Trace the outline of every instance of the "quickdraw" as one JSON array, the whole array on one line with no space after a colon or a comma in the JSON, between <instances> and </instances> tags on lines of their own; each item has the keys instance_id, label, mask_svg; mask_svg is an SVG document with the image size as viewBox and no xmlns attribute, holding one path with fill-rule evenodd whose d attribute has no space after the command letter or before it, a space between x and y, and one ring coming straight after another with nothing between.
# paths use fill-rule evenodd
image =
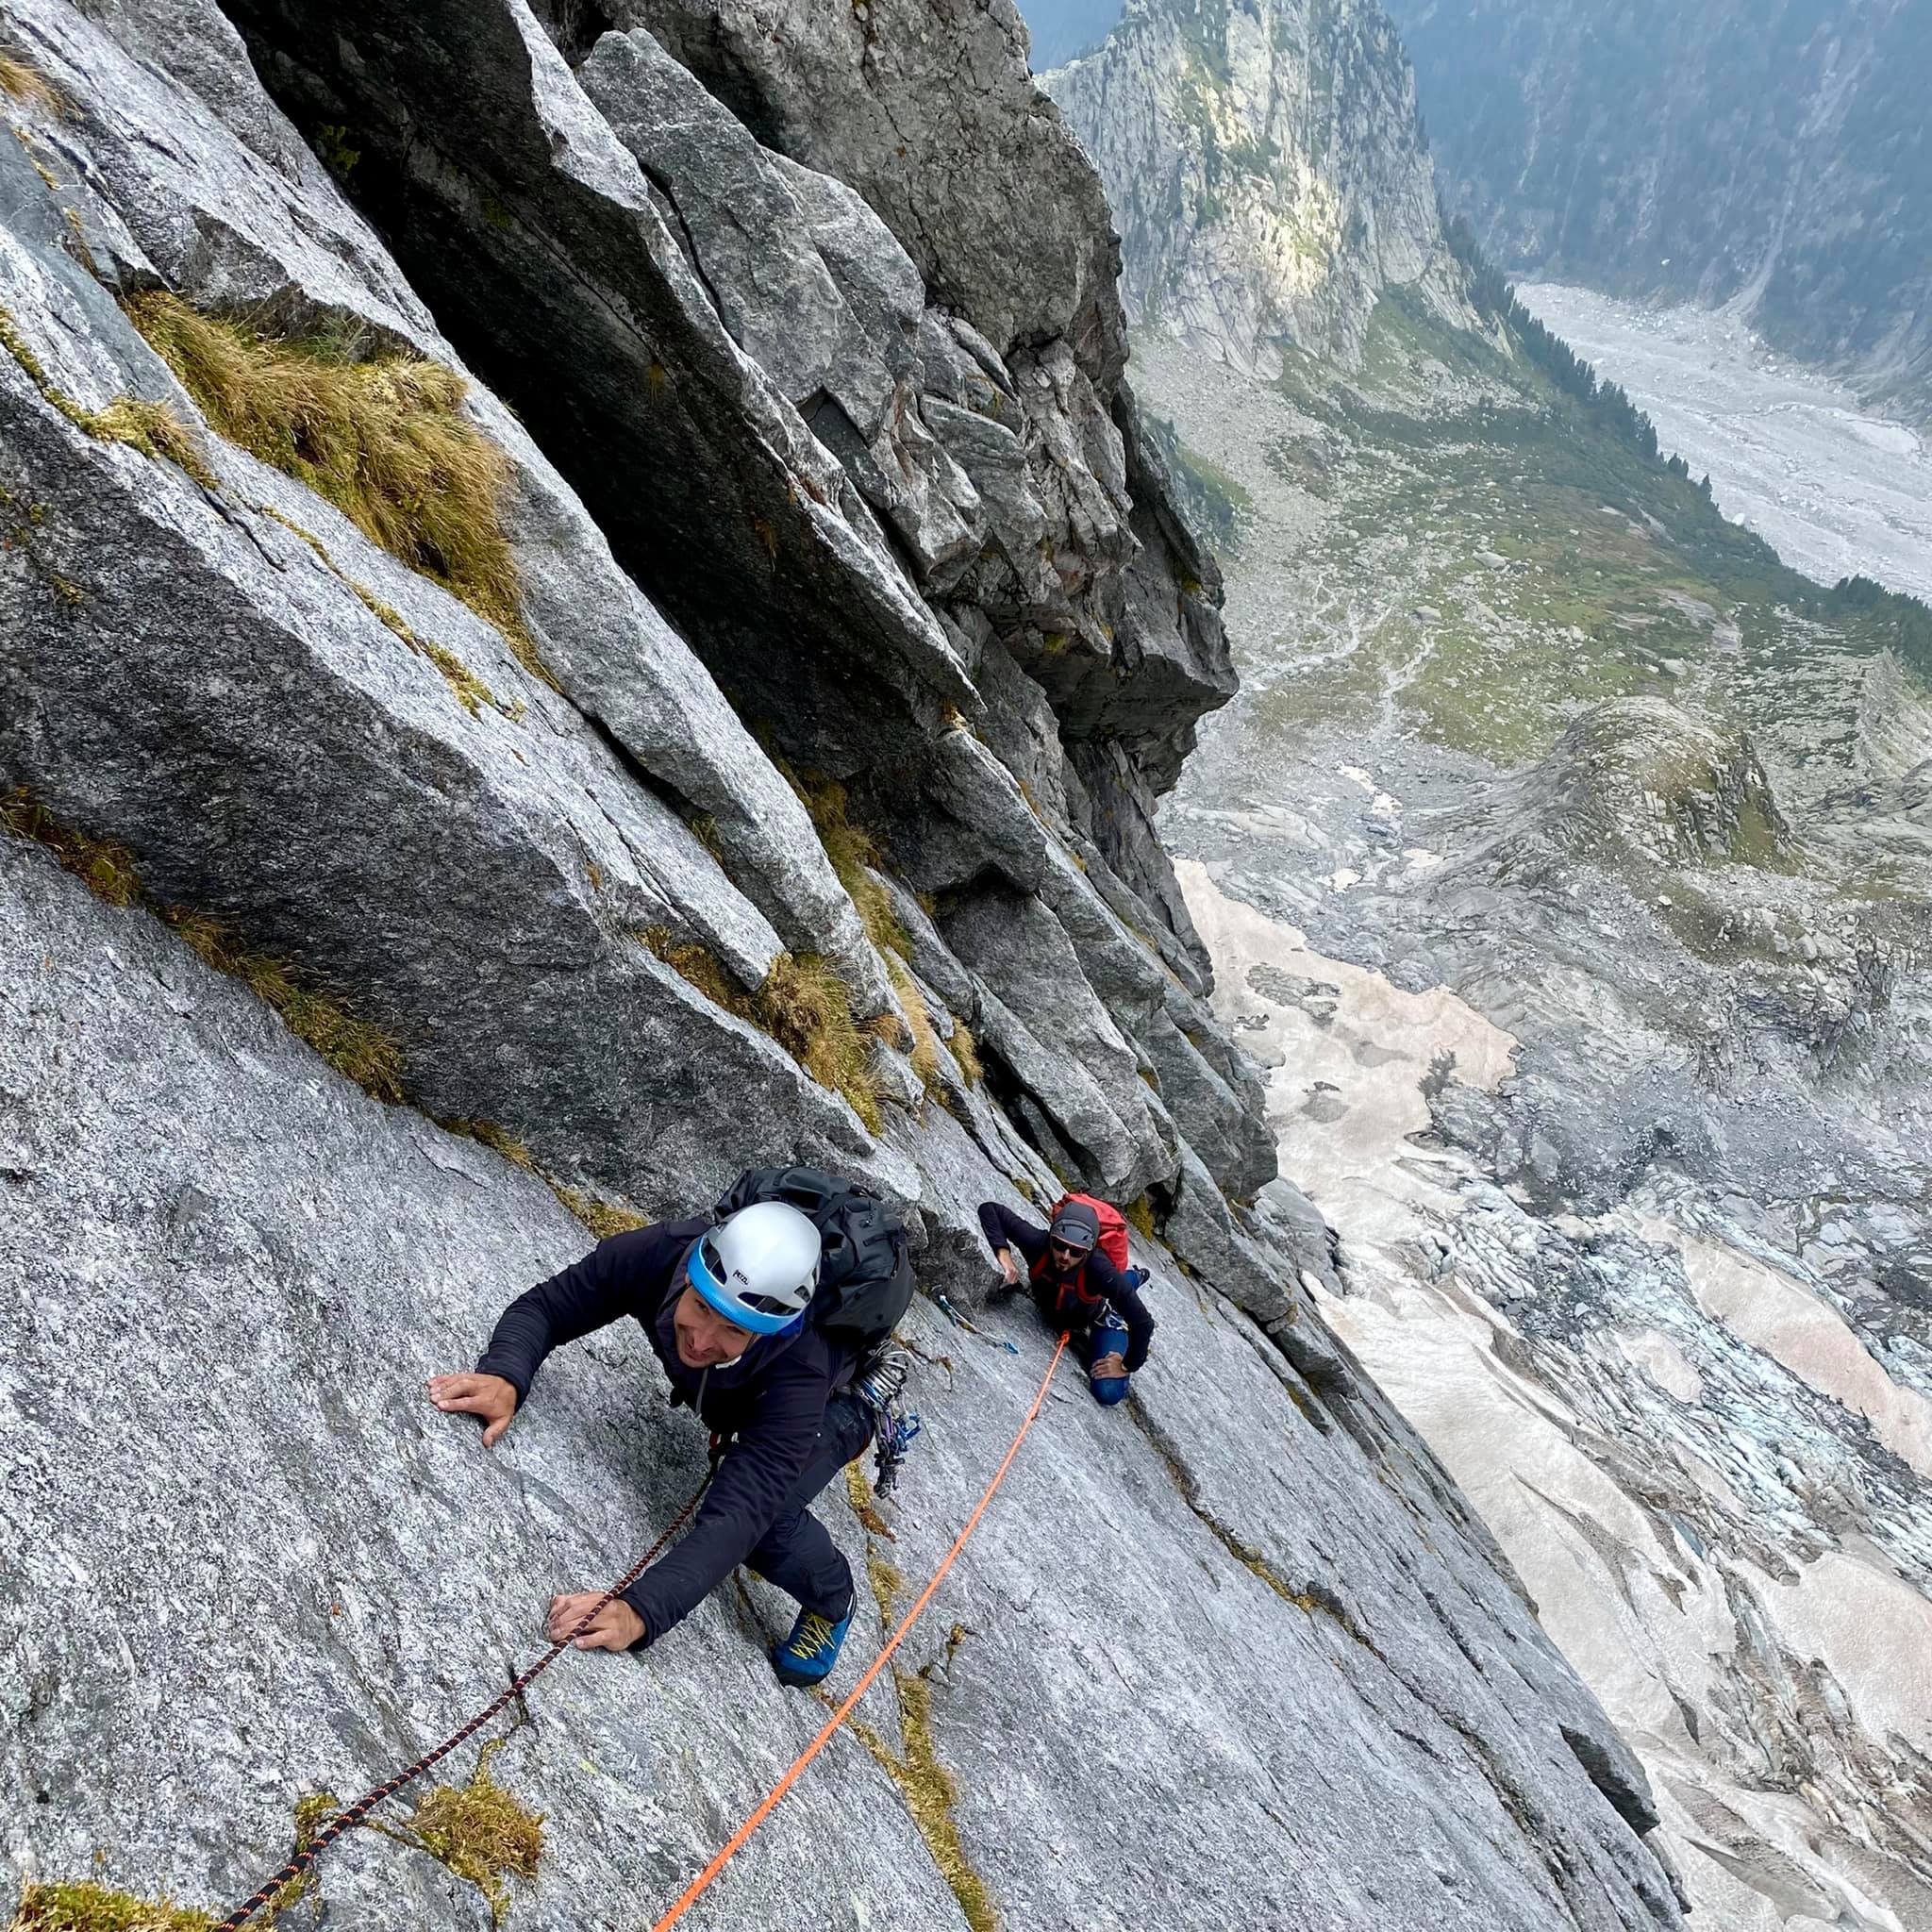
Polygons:
<instances>
[{"instance_id":1,"label":"quickdraw","mask_svg":"<svg viewBox=\"0 0 1932 1932\"><path fill-rule=\"evenodd\" d=\"M934 1291L930 1297L954 1326L991 1346L1000 1347L1016 1356L1022 1352L1011 1341L989 1335L966 1317L954 1306L943 1292Z\"/></svg>"}]
</instances>

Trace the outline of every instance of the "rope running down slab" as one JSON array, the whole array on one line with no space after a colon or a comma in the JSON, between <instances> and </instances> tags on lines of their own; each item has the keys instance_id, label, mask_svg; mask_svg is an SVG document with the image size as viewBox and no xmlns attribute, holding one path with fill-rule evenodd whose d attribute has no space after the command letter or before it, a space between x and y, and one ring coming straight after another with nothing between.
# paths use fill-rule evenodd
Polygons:
<instances>
[{"instance_id":1,"label":"rope running down slab","mask_svg":"<svg viewBox=\"0 0 1932 1932\"><path fill-rule=\"evenodd\" d=\"M379 1805L422 1776L522 1696L528 1686L553 1665L610 1602L635 1582L684 1527L710 1485L708 1474L664 1532L631 1569L610 1586L580 1622L563 1639L556 1641L537 1661L518 1676L488 1707L408 1767L361 1797L317 1829L311 1839L257 1892L211 1928L211 1932L238 1932L287 1885L304 1875L322 1851L346 1831L362 1823Z\"/></svg>"},{"instance_id":2,"label":"rope running down slab","mask_svg":"<svg viewBox=\"0 0 1932 1932\"><path fill-rule=\"evenodd\" d=\"M652 1927L650 1932L666 1932L681 1920L839 1729L920 1618L980 1522L1041 1407L1071 1336L1063 1332L1030 1407L975 1508L914 1605L839 1708L728 1841L668 1911Z\"/></svg>"}]
</instances>

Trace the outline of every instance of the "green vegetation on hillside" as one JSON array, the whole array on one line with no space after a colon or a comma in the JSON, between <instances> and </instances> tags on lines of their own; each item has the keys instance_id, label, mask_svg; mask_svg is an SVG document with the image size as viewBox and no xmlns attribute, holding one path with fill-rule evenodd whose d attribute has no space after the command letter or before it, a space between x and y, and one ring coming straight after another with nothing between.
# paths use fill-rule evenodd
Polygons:
<instances>
[{"instance_id":1,"label":"green vegetation on hillside","mask_svg":"<svg viewBox=\"0 0 1932 1932\"><path fill-rule=\"evenodd\" d=\"M1861 578L1825 589L1786 566L1758 536L1727 519L1680 460L1664 458L1649 419L1526 312L1459 226L1453 231L1484 332L1451 325L1414 290L1387 291L1370 325L1361 371L1352 379L1308 358L1292 358L1276 386L1324 434L1276 442L1268 462L1284 480L1329 503L1306 575L1314 605L1295 652L1262 680L1254 713L1262 729L1293 733L1327 720L1362 724L1393 709L1431 741L1508 765L1541 755L1579 710L1608 698L1648 693L1734 711L1758 723L1790 714L1792 691L1819 691L1820 713L1803 722L1816 737L1849 737L1856 681L1843 669L1890 648L1914 675L1932 680L1932 609Z\"/></svg>"},{"instance_id":2,"label":"green vegetation on hillside","mask_svg":"<svg viewBox=\"0 0 1932 1932\"><path fill-rule=\"evenodd\" d=\"M1174 498L1188 524L1209 548L1219 553L1237 554L1241 548L1243 527L1255 511L1251 492L1224 468L1185 445L1170 419L1143 410L1141 423L1147 439L1163 460L1172 480Z\"/></svg>"}]
</instances>

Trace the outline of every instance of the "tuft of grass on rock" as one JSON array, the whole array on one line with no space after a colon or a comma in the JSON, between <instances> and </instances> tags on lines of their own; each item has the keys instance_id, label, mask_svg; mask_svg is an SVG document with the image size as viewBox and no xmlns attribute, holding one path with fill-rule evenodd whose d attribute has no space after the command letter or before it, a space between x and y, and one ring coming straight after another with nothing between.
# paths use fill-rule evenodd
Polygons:
<instances>
[{"instance_id":1,"label":"tuft of grass on rock","mask_svg":"<svg viewBox=\"0 0 1932 1932\"><path fill-rule=\"evenodd\" d=\"M1144 1192L1124 1208L1123 1212L1129 1223L1142 1237L1152 1242L1157 1237L1152 1199Z\"/></svg>"},{"instance_id":2,"label":"tuft of grass on rock","mask_svg":"<svg viewBox=\"0 0 1932 1932\"><path fill-rule=\"evenodd\" d=\"M539 1166L526 1143L495 1122L484 1119L454 1118L437 1122L445 1131L475 1141L547 1185L564 1208L601 1241L648 1225L650 1217L631 1208L563 1182Z\"/></svg>"},{"instance_id":3,"label":"tuft of grass on rock","mask_svg":"<svg viewBox=\"0 0 1932 1932\"><path fill-rule=\"evenodd\" d=\"M500 501L512 475L508 458L461 412L466 380L445 366L403 351L360 358L361 340L334 332L290 339L267 334L241 321L203 315L168 291L146 291L126 299L129 319L170 367L220 435L327 498L375 542L409 567L447 589L500 631L531 675L554 684L522 619L519 577L501 519Z\"/></svg>"},{"instance_id":4,"label":"tuft of grass on rock","mask_svg":"<svg viewBox=\"0 0 1932 1932\"><path fill-rule=\"evenodd\" d=\"M527 1172L536 1173L533 1158L526 1144L499 1124L485 1119L454 1118L437 1122L448 1132L475 1141Z\"/></svg>"},{"instance_id":5,"label":"tuft of grass on rock","mask_svg":"<svg viewBox=\"0 0 1932 1932\"><path fill-rule=\"evenodd\" d=\"M132 853L123 845L89 837L62 824L23 787L0 797L0 833L34 841L47 849L66 871L80 879L97 898L113 907L128 907L141 900L142 888Z\"/></svg>"},{"instance_id":6,"label":"tuft of grass on rock","mask_svg":"<svg viewBox=\"0 0 1932 1932\"><path fill-rule=\"evenodd\" d=\"M42 109L63 119L69 112L68 103L57 85L24 57L0 47L0 91L25 106Z\"/></svg>"},{"instance_id":7,"label":"tuft of grass on rock","mask_svg":"<svg viewBox=\"0 0 1932 1932\"><path fill-rule=\"evenodd\" d=\"M1000 1921L985 1883L967 1857L956 1823L957 1786L939 1757L932 1729L930 1687L927 1677L895 1669L891 1673L898 1702L903 1755L895 1754L877 1728L857 1718L850 1720L852 1732L895 1784L940 1872L953 1892L972 1932L999 1932ZM877 1533L891 1534L877 1518L869 1483L855 1464L847 1470L848 1490L867 1537L867 1574L885 1638L896 1622L897 1600L905 1589L904 1575L873 1541ZM968 1632L957 1624L945 1653L948 1665Z\"/></svg>"},{"instance_id":8,"label":"tuft of grass on rock","mask_svg":"<svg viewBox=\"0 0 1932 1932\"><path fill-rule=\"evenodd\" d=\"M952 1035L946 1043L959 1068L962 1078L969 1089L975 1088L984 1080L984 1071L974 1037L964 1021L956 1020Z\"/></svg>"},{"instance_id":9,"label":"tuft of grass on rock","mask_svg":"<svg viewBox=\"0 0 1932 1932\"><path fill-rule=\"evenodd\" d=\"M917 982L893 954L886 956L891 978L910 1039L909 1062L926 1095L942 1096L943 1088L940 1073L940 1041L929 1008Z\"/></svg>"},{"instance_id":10,"label":"tuft of grass on rock","mask_svg":"<svg viewBox=\"0 0 1932 1932\"><path fill-rule=\"evenodd\" d=\"M547 1176L542 1176L562 1204L601 1241L616 1235L636 1230L649 1224L649 1217L626 1207L611 1203L587 1191L558 1182Z\"/></svg>"},{"instance_id":11,"label":"tuft of grass on rock","mask_svg":"<svg viewBox=\"0 0 1932 1932\"><path fill-rule=\"evenodd\" d=\"M490 1765L503 1740L485 1746L470 1782L462 1787L439 1786L419 1800L403 1834L461 1879L475 1886L488 1902L494 1924L501 1926L509 1907L508 1879L534 1880L544 1850L543 1817L525 1808L492 1780Z\"/></svg>"},{"instance_id":12,"label":"tuft of grass on rock","mask_svg":"<svg viewBox=\"0 0 1932 1932\"><path fill-rule=\"evenodd\" d=\"M398 1045L381 1028L354 1015L331 996L300 983L286 963L239 945L219 920L182 907L148 906L209 966L246 984L288 1027L340 1073L383 1102L402 1100L403 1058ZM117 908L147 903L132 854L125 846L92 838L64 825L23 787L0 797L0 834L29 839L44 847L103 902Z\"/></svg>"},{"instance_id":13,"label":"tuft of grass on rock","mask_svg":"<svg viewBox=\"0 0 1932 1932\"><path fill-rule=\"evenodd\" d=\"M403 1100L404 1058L398 1044L384 1029L355 1015L332 996L303 984L285 961L242 947L219 920L181 908L162 908L160 916L208 965L242 982L277 1014L283 1024L335 1069L378 1100L393 1104Z\"/></svg>"},{"instance_id":14,"label":"tuft of grass on rock","mask_svg":"<svg viewBox=\"0 0 1932 1932\"><path fill-rule=\"evenodd\" d=\"M887 889L874 874L882 860L874 836L851 820L847 789L835 779L816 774L797 774L781 762L781 770L805 805L835 873L856 908L869 939L880 955L909 958L910 943Z\"/></svg>"},{"instance_id":15,"label":"tuft of grass on rock","mask_svg":"<svg viewBox=\"0 0 1932 1932\"><path fill-rule=\"evenodd\" d=\"M832 962L818 955L780 953L757 993L746 993L709 949L697 943L677 943L668 927L653 926L640 936L648 948L715 1005L766 1032L819 1084L844 1096L872 1132L881 1124L881 1090L872 1063L873 1039L852 1017L849 991Z\"/></svg>"},{"instance_id":16,"label":"tuft of grass on rock","mask_svg":"<svg viewBox=\"0 0 1932 1932\"><path fill-rule=\"evenodd\" d=\"M652 953L682 976L710 1002L750 1024L759 1024L752 997L741 988L709 948L696 942L678 942L669 926L656 925L647 928L639 936Z\"/></svg>"},{"instance_id":17,"label":"tuft of grass on rock","mask_svg":"<svg viewBox=\"0 0 1932 1932\"><path fill-rule=\"evenodd\" d=\"M876 1133L881 1124L881 1092L872 1061L873 1042L853 1019L848 990L832 962L818 954L780 954L757 996L757 1011L764 1027L821 1086L843 1095L869 1129Z\"/></svg>"}]
</instances>

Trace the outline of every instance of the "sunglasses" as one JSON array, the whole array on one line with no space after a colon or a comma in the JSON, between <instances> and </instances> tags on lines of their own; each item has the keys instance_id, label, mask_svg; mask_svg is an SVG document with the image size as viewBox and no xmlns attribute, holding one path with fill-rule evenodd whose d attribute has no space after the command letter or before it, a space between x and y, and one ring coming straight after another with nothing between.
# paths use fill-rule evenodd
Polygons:
<instances>
[{"instance_id":1,"label":"sunglasses","mask_svg":"<svg viewBox=\"0 0 1932 1932\"><path fill-rule=\"evenodd\" d=\"M1052 1253L1068 1259L1081 1259L1090 1252L1087 1248L1057 1240L1050 1240L1049 1246Z\"/></svg>"}]
</instances>

